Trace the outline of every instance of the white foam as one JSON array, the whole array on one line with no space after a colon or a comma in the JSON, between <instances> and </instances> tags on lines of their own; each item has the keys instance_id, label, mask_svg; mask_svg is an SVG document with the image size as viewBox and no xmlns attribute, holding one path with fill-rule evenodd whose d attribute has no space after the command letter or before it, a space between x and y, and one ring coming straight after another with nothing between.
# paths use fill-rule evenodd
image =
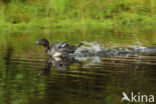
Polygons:
<instances>
[{"instance_id":1,"label":"white foam","mask_svg":"<svg viewBox=\"0 0 156 104\"><path fill-rule=\"evenodd\" d=\"M128 45L129 48L132 48L132 50L138 50L139 52L143 52L148 48L146 47L140 46Z\"/></svg>"},{"instance_id":2,"label":"white foam","mask_svg":"<svg viewBox=\"0 0 156 104\"><path fill-rule=\"evenodd\" d=\"M77 49L75 53L78 53L84 50L88 50L90 52L97 52L101 51L101 47L100 44L95 41L93 42L81 42L85 44L84 45Z\"/></svg>"}]
</instances>

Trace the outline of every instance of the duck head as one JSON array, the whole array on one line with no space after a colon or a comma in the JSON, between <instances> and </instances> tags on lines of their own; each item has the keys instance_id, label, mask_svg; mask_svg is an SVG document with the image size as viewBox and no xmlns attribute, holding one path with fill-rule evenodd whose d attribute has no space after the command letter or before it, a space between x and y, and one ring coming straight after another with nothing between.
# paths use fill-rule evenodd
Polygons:
<instances>
[{"instance_id":1,"label":"duck head","mask_svg":"<svg viewBox=\"0 0 156 104\"><path fill-rule=\"evenodd\" d=\"M41 45L45 47L48 47L49 49L49 41L47 39L43 38L41 39L34 44L37 45Z\"/></svg>"},{"instance_id":2,"label":"duck head","mask_svg":"<svg viewBox=\"0 0 156 104\"><path fill-rule=\"evenodd\" d=\"M45 52L48 52L49 48L49 41L47 39L43 38L41 39L34 44L36 45L40 45L44 46L45 50Z\"/></svg>"}]
</instances>

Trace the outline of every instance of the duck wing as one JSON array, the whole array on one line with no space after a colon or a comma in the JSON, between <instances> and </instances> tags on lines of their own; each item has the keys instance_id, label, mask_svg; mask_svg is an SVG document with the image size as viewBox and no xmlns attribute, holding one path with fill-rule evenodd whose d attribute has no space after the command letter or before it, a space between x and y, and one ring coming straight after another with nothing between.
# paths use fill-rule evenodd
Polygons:
<instances>
[{"instance_id":1,"label":"duck wing","mask_svg":"<svg viewBox=\"0 0 156 104\"><path fill-rule=\"evenodd\" d=\"M70 45L66 42L57 42L53 43L50 47L51 48L59 49L66 48L74 48L74 46L72 45Z\"/></svg>"},{"instance_id":2,"label":"duck wing","mask_svg":"<svg viewBox=\"0 0 156 104\"><path fill-rule=\"evenodd\" d=\"M70 46L67 42L65 45L65 42L62 46L61 44L61 49L63 54L72 53L74 53L75 49L75 46L71 45Z\"/></svg>"},{"instance_id":3,"label":"duck wing","mask_svg":"<svg viewBox=\"0 0 156 104\"><path fill-rule=\"evenodd\" d=\"M50 47L51 51L59 52L64 53L73 53L75 48L75 46L71 45L70 45L66 42L57 42L53 43Z\"/></svg>"},{"instance_id":4,"label":"duck wing","mask_svg":"<svg viewBox=\"0 0 156 104\"><path fill-rule=\"evenodd\" d=\"M66 42L56 42L52 44L50 48L53 52L55 51L56 52L60 52L64 54L64 55L70 53L74 53L76 49L82 45L83 43L78 44L80 45L75 46L71 45Z\"/></svg>"}]
</instances>

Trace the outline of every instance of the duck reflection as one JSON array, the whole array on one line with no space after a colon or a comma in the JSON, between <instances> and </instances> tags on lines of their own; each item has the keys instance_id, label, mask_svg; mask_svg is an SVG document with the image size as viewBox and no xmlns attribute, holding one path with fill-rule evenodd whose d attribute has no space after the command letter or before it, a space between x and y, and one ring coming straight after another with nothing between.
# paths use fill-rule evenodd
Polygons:
<instances>
[{"instance_id":1,"label":"duck reflection","mask_svg":"<svg viewBox=\"0 0 156 104\"><path fill-rule=\"evenodd\" d=\"M82 66L82 62L74 58L65 57L61 58L62 57L58 57L54 58L50 58L46 61L46 65L44 69L46 73L49 73L50 72L50 68L52 67L56 70L69 70L71 65L76 64L80 65L81 66Z\"/></svg>"}]
</instances>

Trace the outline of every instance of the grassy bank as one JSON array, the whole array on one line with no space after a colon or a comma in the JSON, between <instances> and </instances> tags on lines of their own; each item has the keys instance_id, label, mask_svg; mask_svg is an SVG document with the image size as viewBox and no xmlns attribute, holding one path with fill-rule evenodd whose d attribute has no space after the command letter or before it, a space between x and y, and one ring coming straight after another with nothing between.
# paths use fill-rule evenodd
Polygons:
<instances>
[{"instance_id":1,"label":"grassy bank","mask_svg":"<svg viewBox=\"0 0 156 104\"><path fill-rule=\"evenodd\" d=\"M0 4L0 30L3 31L27 31L31 31L37 29L50 29L55 28L61 30L59 29L63 29L78 30L84 28L96 29L99 28L110 29L114 31L120 32L125 31L132 32L148 30L154 30L154 26L156 25L156 1L154 0L99 0L95 0L97 1L89 0L21 0L9 0L7 1L1 1Z\"/></svg>"}]
</instances>

